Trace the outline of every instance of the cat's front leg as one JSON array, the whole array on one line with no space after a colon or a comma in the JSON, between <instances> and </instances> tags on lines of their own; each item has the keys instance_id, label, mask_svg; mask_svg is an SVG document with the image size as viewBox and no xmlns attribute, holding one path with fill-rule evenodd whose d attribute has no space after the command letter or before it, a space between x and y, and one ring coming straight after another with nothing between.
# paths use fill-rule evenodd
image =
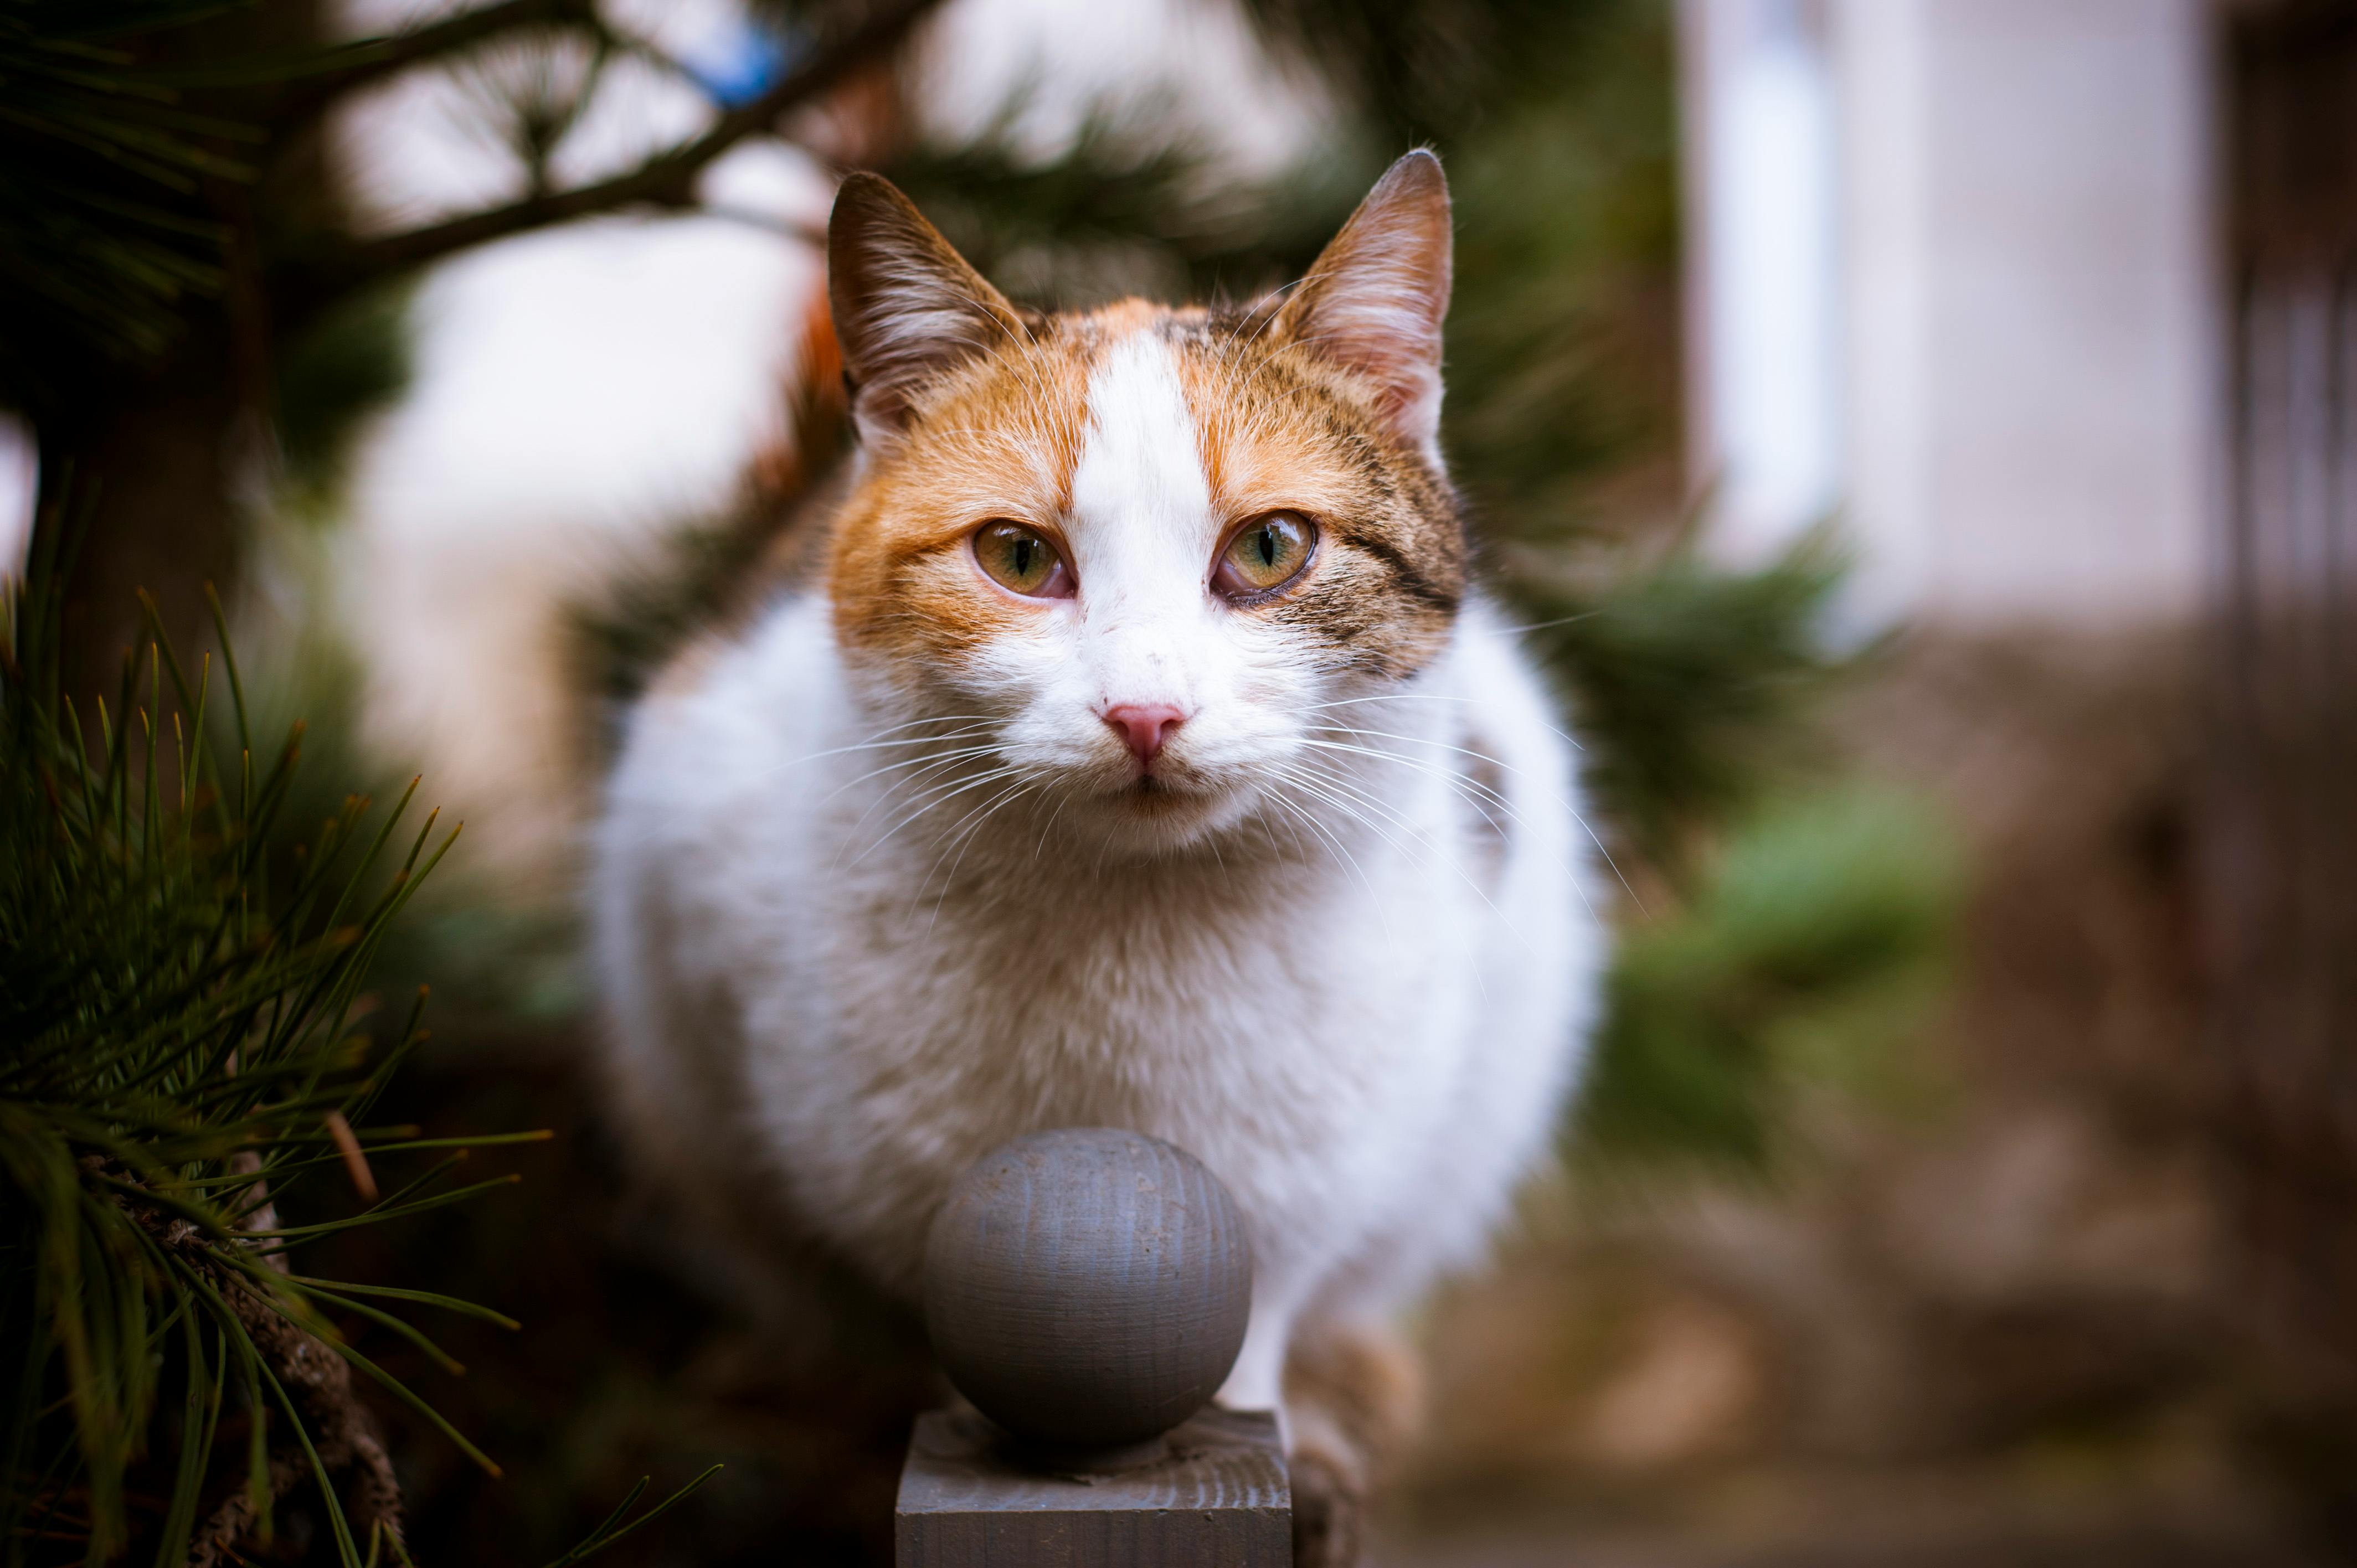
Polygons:
<instances>
[{"instance_id":1,"label":"cat's front leg","mask_svg":"<svg viewBox=\"0 0 2357 1568\"><path fill-rule=\"evenodd\" d=\"M1275 1412L1279 1416L1281 1436L1284 1431L1284 1386L1288 1344L1300 1305L1287 1294L1271 1292L1263 1282L1255 1282L1254 1297L1242 1349L1216 1397L1219 1403L1232 1410Z\"/></svg>"},{"instance_id":2,"label":"cat's front leg","mask_svg":"<svg viewBox=\"0 0 2357 1568\"><path fill-rule=\"evenodd\" d=\"M1421 1416L1421 1371L1415 1351L1392 1326L1378 1321L1318 1318L1304 1323L1293 1337L1284 1369L1284 1406L1294 1509L1296 1568L1361 1568L1367 1558L1369 1520L1376 1490L1412 1439Z\"/></svg>"}]
</instances>

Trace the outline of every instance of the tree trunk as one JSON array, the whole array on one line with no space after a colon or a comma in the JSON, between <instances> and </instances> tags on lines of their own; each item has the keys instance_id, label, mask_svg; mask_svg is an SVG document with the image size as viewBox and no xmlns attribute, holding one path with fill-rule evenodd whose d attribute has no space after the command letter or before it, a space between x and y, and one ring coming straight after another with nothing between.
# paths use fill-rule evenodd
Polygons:
<instances>
[{"instance_id":1,"label":"tree trunk","mask_svg":"<svg viewBox=\"0 0 2357 1568\"><path fill-rule=\"evenodd\" d=\"M44 514L70 483L73 567L66 581L61 671L70 693L115 692L125 651L143 639L139 591L155 599L166 635L187 664L213 642L207 585L230 597L239 563L242 517L267 475L274 333L291 326L273 317L263 274L261 230L316 231L338 226L344 212L319 129L313 125L274 145L224 145L225 155L257 164L253 179L207 178L197 199L203 215L225 231L222 294L190 311L188 334L158 369L88 377L70 403L38 418ZM147 64L196 66L295 56L324 36L317 0L276 0L141 41ZM192 95L184 107L236 124L254 121L269 88Z\"/></svg>"},{"instance_id":2,"label":"tree trunk","mask_svg":"<svg viewBox=\"0 0 2357 1568\"><path fill-rule=\"evenodd\" d=\"M62 671L67 691L82 703L90 693L113 700L126 652L144 640L138 592L153 596L172 647L189 663L213 641L205 594L209 583L228 594L238 562L238 446L246 446L249 461L264 438L259 412L233 391L224 356L190 343L167 371L114 403L48 420L41 433L44 516L62 488L70 484L68 544L73 564L64 585Z\"/></svg>"}]
</instances>

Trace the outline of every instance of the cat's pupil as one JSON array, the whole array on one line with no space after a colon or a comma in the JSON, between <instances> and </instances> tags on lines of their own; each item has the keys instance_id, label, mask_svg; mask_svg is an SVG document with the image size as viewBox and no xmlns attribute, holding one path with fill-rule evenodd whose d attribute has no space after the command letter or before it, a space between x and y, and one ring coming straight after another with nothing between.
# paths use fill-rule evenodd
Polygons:
<instances>
[{"instance_id":1,"label":"cat's pupil","mask_svg":"<svg viewBox=\"0 0 2357 1568\"><path fill-rule=\"evenodd\" d=\"M1014 544L1014 566L1017 575L1028 575L1031 568L1032 541L1018 538Z\"/></svg>"},{"instance_id":2,"label":"cat's pupil","mask_svg":"<svg viewBox=\"0 0 2357 1568\"><path fill-rule=\"evenodd\" d=\"M1264 525L1256 533L1255 545L1261 556L1264 566L1273 566L1278 553L1278 544L1273 529Z\"/></svg>"}]
</instances>

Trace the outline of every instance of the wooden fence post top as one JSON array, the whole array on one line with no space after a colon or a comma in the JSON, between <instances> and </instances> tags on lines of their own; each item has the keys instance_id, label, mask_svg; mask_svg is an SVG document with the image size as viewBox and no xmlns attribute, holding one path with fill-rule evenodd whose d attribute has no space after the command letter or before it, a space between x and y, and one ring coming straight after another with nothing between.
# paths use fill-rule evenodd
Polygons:
<instances>
[{"instance_id":1,"label":"wooden fence post top","mask_svg":"<svg viewBox=\"0 0 2357 1568\"><path fill-rule=\"evenodd\" d=\"M919 1418L903 1474L896 1516L897 1568L1291 1568L1291 1497L1273 1413L1203 1410L1171 1434L1162 1457L1117 1471L1052 1471L1010 1458L1003 1434L970 1411L934 1412Z\"/></svg>"},{"instance_id":2,"label":"wooden fence post top","mask_svg":"<svg viewBox=\"0 0 2357 1568\"><path fill-rule=\"evenodd\" d=\"M954 1185L928 1236L924 1292L928 1327L945 1374L972 1404L920 1417L904 1468L895 1523L899 1568L1106 1568L1151 1563L1157 1568L1279 1568L1291 1563L1291 1496L1274 1413L1207 1408L1241 1350L1251 1303L1251 1253L1243 1219L1224 1187L1185 1150L1131 1131L1060 1128L1013 1141L980 1159Z\"/></svg>"}]
</instances>

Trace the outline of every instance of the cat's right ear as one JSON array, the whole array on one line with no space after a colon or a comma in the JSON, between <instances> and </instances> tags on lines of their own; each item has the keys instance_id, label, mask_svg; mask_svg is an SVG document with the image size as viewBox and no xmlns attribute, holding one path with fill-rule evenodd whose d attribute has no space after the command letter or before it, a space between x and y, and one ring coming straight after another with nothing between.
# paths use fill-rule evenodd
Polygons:
<instances>
[{"instance_id":1,"label":"cat's right ear","mask_svg":"<svg viewBox=\"0 0 2357 1568\"><path fill-rule=\"evenodd\" d=\"M1452 242L1449 197L1439 160L1423 148L1401 156L1382 177L1282 307L1270 332L1277 343L1297 343L1361 377L1372 392L1381 427L1403 445L1439 463L1437 442L1442 391L1442 326L1449 299Z\"/></svg>"},{"instance_id":2,"label":"cat's right ear","mask_svg":"<svg viewBox=\"0 0 2357 1568\"><path fill-rule=\"evenodd\" d=\"M834 207L828 230L828 285L833 318L851 390L853 413L863 442L877 446L902 430L922 386L956 363L1008 338L1020 342L1028 335L1017 310L962 257L894 185L875 174L856 171L843 179Z\"/></svg>"}]
</instances>

